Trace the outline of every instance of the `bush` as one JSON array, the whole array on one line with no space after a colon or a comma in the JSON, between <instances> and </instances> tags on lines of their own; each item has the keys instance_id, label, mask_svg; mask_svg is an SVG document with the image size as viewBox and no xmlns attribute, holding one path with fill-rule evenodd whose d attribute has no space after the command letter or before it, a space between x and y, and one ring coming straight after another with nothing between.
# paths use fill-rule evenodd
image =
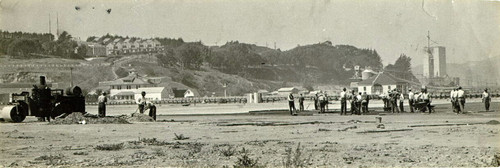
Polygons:
<instances>
[{"instance_id":1,"label":"bush","mask_svg":"<svg viewBox=\"0 0 500 168\"><path fill-rule=\"evenodd\" d=\"M110 151L114 151L121 150L123 147L123 143L118 143L120 144L108 144L98 145L94 148L98 150Z\"/></svg>"},{"instance_id":2,"label":"bush","mask_svg":"<svg viewBox=\"0 0 500 168\"><path fill-rule=\"evenodd\" d=\"M174 140L184 140L189 139L189 137L185 137L183 134L176 135L178 134L174 133L175 137Z\"/></svg>"},{"instance_id":3,"label":"bush","mask_svg":"<svg viewBox=\"0 0 500 168\"><path fill-rule=\"evenodd\" d=\"M258 164L258 159L254 159L250 158L248 154L250 152L244 148L239 152L243 155L239 157L238 158L234 166L233 164L233 167L236 168L244 168L261 167Z\"/></svg>"},{"instance_id":4,"label":"bush","mask_svg":"<svg viewBox=\"0 0 500 168\"><path fill-rule=\"evenodd\" d=\"M287 168L290 167L305 167L309 165L310 165L310 157L308 158L303 158L302 148L300 147L300 143L299 143L294 153L291 147L286 149L285 157L283 160L283 166Z\"/></svg>"}]
</instances>

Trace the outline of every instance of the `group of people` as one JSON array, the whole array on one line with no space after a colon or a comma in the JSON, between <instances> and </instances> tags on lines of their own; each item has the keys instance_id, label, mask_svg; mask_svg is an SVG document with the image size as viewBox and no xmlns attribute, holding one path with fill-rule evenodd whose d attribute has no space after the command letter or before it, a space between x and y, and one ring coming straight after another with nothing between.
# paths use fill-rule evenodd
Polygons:
<instances>
[{"instance_id":1,"label":"group of people","mask_svg":"<svg viewBox=\"0 0 500 168\"><path fill-rule=\"evenodd\" d=\"M453 89L450 93L450 98L452 106L453 112L458 113L456 114L464 113L465 111L465 93L462 89L462 87L460 87Z\"/></svg>"},{"instance_id":2,"label":"group of people","mask_svg":"<svg viewBox=\"0 0 500 168\"><path fill-rule=\"evenodd\" d=\"M367 92L361 93L360 91L357 95L355 91L351 91L351 95L348 95L346 88L343 88L342 92L340 93L341 111L341 115L347 115L347 102L350 101L351 109L350 108L351 114L355 114L359 115L363 114L368 113L368 105L370 100L370 96L365 93Z\"/></svg>"},{"instance_id":3,"label":"group of people","mask_svg":"<svg viewBox=\"0 0 500 168\"><path fill-rule=\"evenodd\" d=\"M142 91L141 93L141 97L136 100L136 102L138 105L138 107L136 111L138 110L142 115L146 110L150 109L149 110L149 116L156 120L156 106L152 103L148 101L147 100L145 96L146 96L146 92ZM98 98L98 117L105 117L106 115L106 109L107 99L106 92L103 92Z\"/></svg>"}]
</instances>

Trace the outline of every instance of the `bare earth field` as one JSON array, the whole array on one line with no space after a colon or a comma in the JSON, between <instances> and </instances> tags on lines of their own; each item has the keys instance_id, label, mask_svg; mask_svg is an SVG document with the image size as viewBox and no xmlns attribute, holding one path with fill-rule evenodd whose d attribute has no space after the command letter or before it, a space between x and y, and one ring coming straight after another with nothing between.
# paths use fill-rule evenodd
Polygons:
<instances>
[{"instance_id":1,"label":"bare earth field","mask_svg":"<svg viewBox=\"0 0 500 168\"><path fill-rule=\"evenodd\" d=\"M205 167L261 166L266 167L408 167L462 166L469 167L498 166L494 157L500 150L500 126L494 121L500 121L500 102L493 103L491 109L496 111L485 112L482 103L476 102L467 104L468 113L459 115L452 113L449 104L438 105L434 114L413 113L387 114L352 116L341 116L337 113L317 114L302 116L290 116L285 113L260 115L243 114L233 115L167 115L161 112L157 122L146 122L127 124L50 125L46 123L36 122L34 117L29 117L24 123L0 123L0 167L43 167L48 166L59 167ZM112 110L119 107L109 107L112 115L119 115ZM133 112L134 107L129 107L124 114ZM382 117L382 123L376 123L375 117ZM209 107L216 112L216 107Z\"/></svg>"}]
</instances>

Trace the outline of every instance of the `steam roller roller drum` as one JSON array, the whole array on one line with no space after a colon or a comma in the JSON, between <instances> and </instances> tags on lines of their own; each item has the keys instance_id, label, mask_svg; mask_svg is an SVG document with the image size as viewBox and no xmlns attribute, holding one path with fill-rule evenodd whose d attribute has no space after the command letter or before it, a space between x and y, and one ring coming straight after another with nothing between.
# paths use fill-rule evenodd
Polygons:
<instances>
[{"instance_id":1,"label":"steam roller roller drum","mask_svg":"<svg viewBox=\"0 0 500 168\"><path fill-rule=\"evenodd\" d=\"M26 115L21 111L23 111L20 106L10 105L6 105L8 106L0 106L1 108L0 114L0 118L2 118L6 121L13 122L23 122L26 117Z\"/></svg>"}]
</instances>

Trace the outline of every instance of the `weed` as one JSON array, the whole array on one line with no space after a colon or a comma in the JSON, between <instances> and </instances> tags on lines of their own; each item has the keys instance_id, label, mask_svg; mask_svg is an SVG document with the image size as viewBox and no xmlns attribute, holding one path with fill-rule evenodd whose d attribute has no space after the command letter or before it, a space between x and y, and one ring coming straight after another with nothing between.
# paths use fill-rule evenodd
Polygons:
<instances>
[{"instance_id":1,"label":"weed","mask_svg":"<svg viewBox=\"0 0 500 168\"><path fill-rule=\"evenodd\" d=\"M164 156L167 154L160 148L153 148L153 154L157 156Z\"/></svg>"},{"instance_id":2,"label":"weed","mask_svg":"<svg viewBox=\"0 0 500 168\"><path fill-rule=\"evenodd\" d=\"M239 157L238 157L236 162L235 165L232 166L235 168L246 168L257 167L261 167L258 164L258 159L253 159L249 157L249 151L244 148L241 148L243 149L239 152L243 155Z\"/></svg>"},{"instance_id":3,"label":"weed","mask_svg":"<svg viewBox=\"0 0 500 168\"><path fill-rule=\"evenodd\" d=\"M118 143L120 144L106 144L98 145L94 148L98 150L110 151L114 151L121 150L123 147L124 146L123 143Z\"/></svg>"},{"instance_id":4,"label":"weed","mask_svg":"<svg viewBox=\"0 0 500 168\"><path fill-rule=\"evenodd\" d=\"M183 134L176 135L178 134L174 133L175 137L174 140L184 140L189 139L189 137L185 137Z\"/></svg>"},{"instance_id":5,"label":"weed","mask_svg":"<svg viewBox=\"0 0 500 168\"><path fill-rule=\"evenodd\" d=\"M38 157L33 160L38 161L46 161L46 164L49 165L60 165L65 164L63 160L64 156L62 155L45 155Z\"/></svg>"},{"instance_id":6,"label":"weed","mask_svg":"<svg viewBox=\"0 0 500 168\"><path fill-rule=\"evenodd\" d=\"M302 153L303 148L300 147L300 142L295 150L295 152L290 148L285 149L285 157L283 160L283 166L288 168L289 167L305 167L311 164L310 161L310 156L307 158L303 158L303 151Z\"/></svg>"},{"instance_id":7,"label":"weed","mask_svg":"<svg viewBox=\"0 0 500 168\"><path fill-rule=\"evenodd\" d=\"M74 152L73 155L88 155L88 152L82 151L77 151L79 152Z\"/></svg>"},{"instance_id":8,"label":"weed","mask_svg":"<svg viewBox=\"0 0 500 168\"><path fill-rule=\"evenodd\" d=\"M231 146L226 147L228 148L222 148L220 151L221 155L227 157L233 156L236 152L236 150Z\"/></svg>"}]
</instances>

